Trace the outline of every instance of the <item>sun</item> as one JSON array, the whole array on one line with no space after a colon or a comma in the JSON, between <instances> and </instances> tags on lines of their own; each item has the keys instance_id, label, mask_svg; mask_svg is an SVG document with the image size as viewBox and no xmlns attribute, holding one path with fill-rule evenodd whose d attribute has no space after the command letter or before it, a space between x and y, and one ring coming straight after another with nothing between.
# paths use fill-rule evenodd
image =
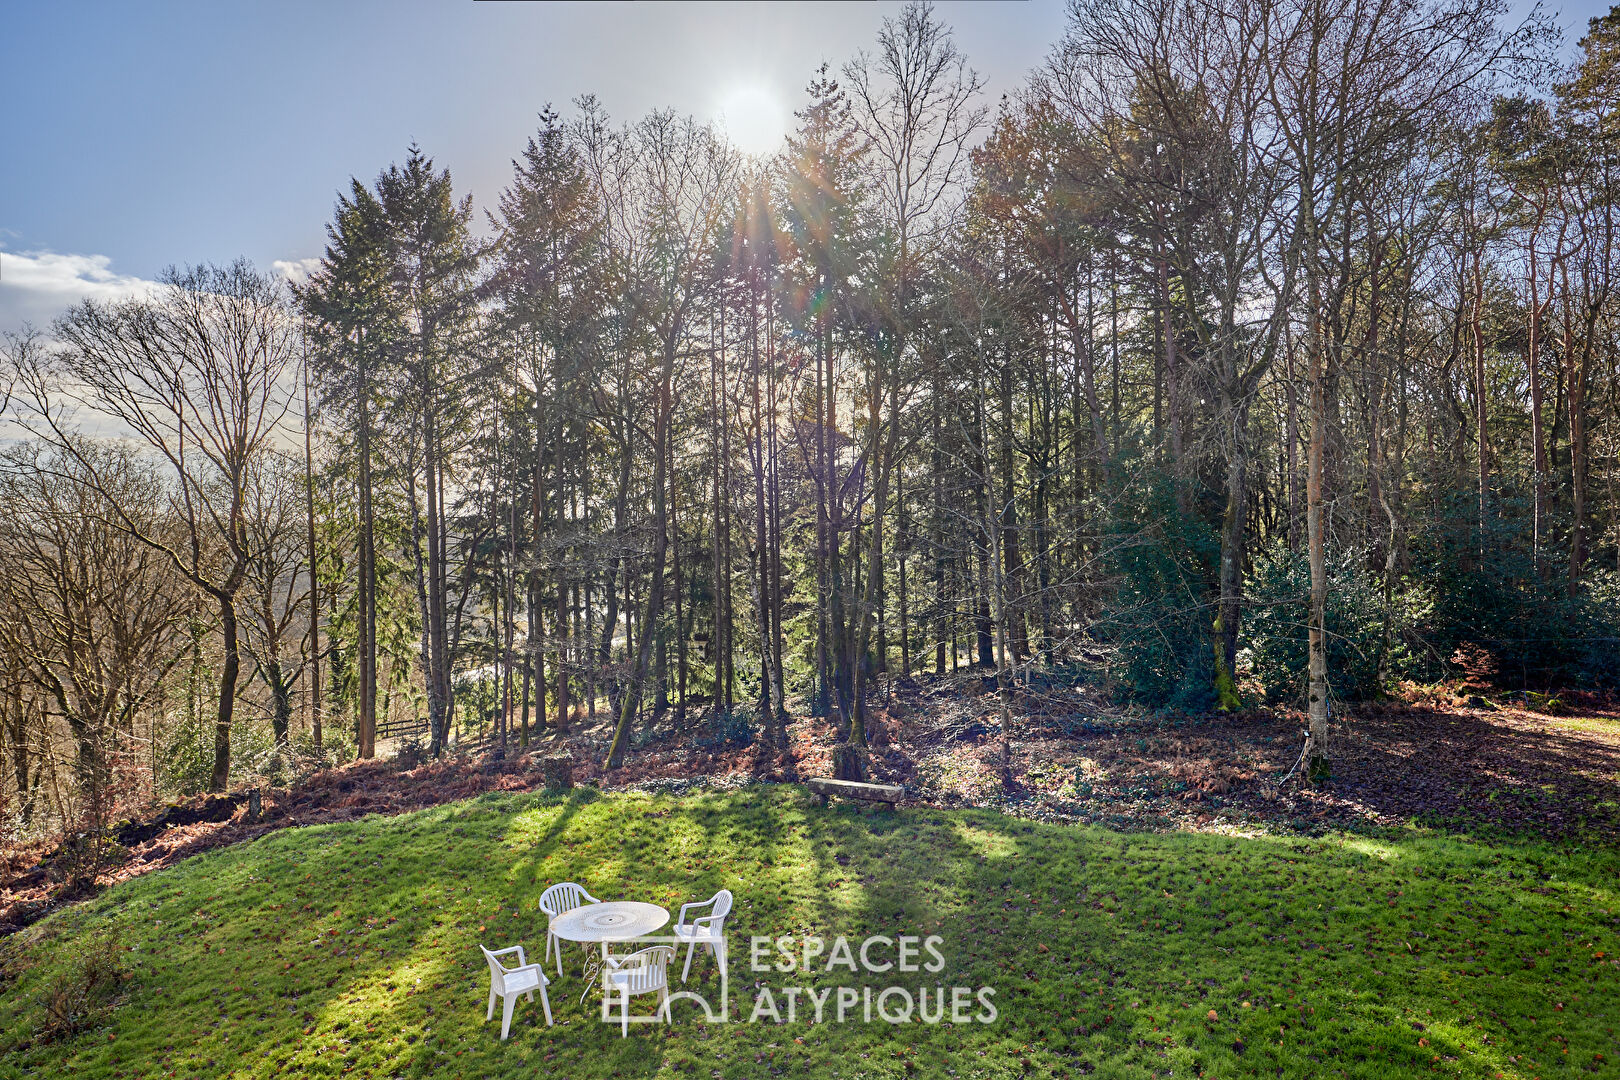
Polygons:
<instances>
[{"instance_id":1,"label":"sun","mask_svg":"<svg viewBox=\"0 0 1620 1080\"><path fill-rule=\"evenodd\" d=\"M717 116L718 124L733 144L745 153L758 156L770 155L781 146L787 130L788 111L779 97L760 83L738 83L728 88L720 95Z\"/></svg>"}]
</instances>

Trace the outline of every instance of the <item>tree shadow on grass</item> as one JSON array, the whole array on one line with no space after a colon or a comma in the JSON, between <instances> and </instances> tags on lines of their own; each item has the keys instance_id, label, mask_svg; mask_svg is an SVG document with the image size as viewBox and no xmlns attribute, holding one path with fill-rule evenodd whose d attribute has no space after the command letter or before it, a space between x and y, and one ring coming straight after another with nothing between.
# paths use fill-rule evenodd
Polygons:
<instances>
[{"instance_id":1,"label":"tree shadow on grass","mask_svg":"<svg viewBox=\"0 0 1620 1080\"><path fill-rule=\"evenodd\" d=\"M1547 994L1547 979L1575 980L1585 1001L1559 1016L1617 1005L1613 991L1587 987L1572 958L1532 954L1598 931L1591 909L1613 908L1612 866L1567 861L1529 895L1516 890L1538 855L1433 837L1384 842L1135 834L1033 823L985 811L816 809L801 789L785 786L691 796L489 796L408 816L286 832L131 882L73 914L78 923L113 918L150 962L104 1041L98 1032L29 1057L37 1072L55 1074L71 1054L84 1073L176 1071L177 1075L351 1075L641 1077L660 1073L821 1076L853 1068L879 1078L985 1070L988 1076L1083 1075L1087 1070L1235 1075L1377 1075L1385 1063L1426 1070L1429 1051L1459 1055L1480 1043L1466 1016ZM600 1018L572 966L550 986L557 1027L545 1028L539 1005L520 1004L508 1043L483 1018L488 973L476 946L524 945L537 959L545 929L533 901L551 880L584 880L598 896L656 900L672 910L724 887L735 891L732 1024L706 1025L683 1009L672 1027L635 1027L627 1040ZM859 1007L846 1024L809 1025L803 999L795 1024L749 1023L755 981L774 987L993 987L996 1024L865 1023ZM931 933L944 937L942 973L749 972L748 937L865 937ZM692 989L718 988L713 961L694 962ZM1427 1012L1422 1055L1403 1010ZM16 993L36 994L44 962ZM1480 958L1458 952L1465 938L1481 946ZM1571 1024L1572 1053L1588 1049Z\"/></svg>"}]
</instances>

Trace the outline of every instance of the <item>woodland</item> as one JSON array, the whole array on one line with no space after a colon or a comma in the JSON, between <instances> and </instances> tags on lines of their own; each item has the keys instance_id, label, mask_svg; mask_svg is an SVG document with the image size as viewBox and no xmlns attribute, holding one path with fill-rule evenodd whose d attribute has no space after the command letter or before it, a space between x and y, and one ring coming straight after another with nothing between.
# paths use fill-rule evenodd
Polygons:
<instances>
[{"instance_id":1,"label":"woodland","mask_svg":"<svg viewBox=\"0 0 1620 1080\"><path fill-rule=\"evenodd\" d=\"M811 72L780 152L746 156L716 127L668 110L621 121L589 95L541 113L501 192L481 205L424 146L339 189L319 262L289 277L241 262L174 267L138 296L81 301L46 326L8 328L0 353L0 1076L1038 1076L1610 1076L1619 1057L1620 585L1620 7L1566 41L1541 10L1517 17L1502 0L1070 0L1065 32L1019 88L993 102L945 15L922 1L897 10L868 50ZM671 905L734 889L738 935L939 930L951 951L944 979L997 987L997 1026L706 1024L689 1017L624 1041L553 987L559 1027L525 1004L510 1044L480 1025L487 974L472 945L541 944L535 896L554 880ZM815 807L797 782L814 776L902 785L901 808Z\"/></svg>"},{"instance_id":2,"label":"woodland","mask_svg":"<svg viewBox=\"0 0 1620 1080\"><path fill-rule=\"evenodd\" d=\"M667 110L622 122L590 96L544 112L485 212L423 146L338 191L318 266L289 280L238 262L172 268L144 295L78 303L46 327L13 327L0 343L0 817L11 930L111 881L250 834L245 792L284 825L427 807L493 788L531 789L530 762L568 753L577 780L610 787L728 775L896 780L917 796L1130 828L1220 827L1228 808L1301 830L1462 820L1559 839L1615 835L1620 612L1620 8L1566 42L1540 11L1520 20L1495 0L1070 0L1066 31L1018 90L993 103L941 11L915 2L888 20L870 50L812 72L780 153L742 155L717 128ZM136 853L164 806L170 846Z\"/></svg>"}]
</instances>

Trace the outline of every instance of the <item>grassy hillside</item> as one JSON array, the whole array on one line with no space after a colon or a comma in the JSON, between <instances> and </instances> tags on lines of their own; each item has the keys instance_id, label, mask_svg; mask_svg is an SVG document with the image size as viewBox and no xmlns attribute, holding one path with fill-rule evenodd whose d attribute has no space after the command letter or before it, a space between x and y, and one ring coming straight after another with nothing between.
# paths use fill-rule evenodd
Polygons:
<instances>
[{"instance_id":1,"label":"grassy hillside","mask_svg":"<svg viewBox=\"0 0 1620 1080\"><path fill-rule=\"evenodd\" d=\"M683 796L493 795L396 817L287 830L127 882L10 940L0 1012L0 1076L724 1077L1323 1076L1620 1076L1620 903L1617 853L1411 835L1387 840L1118 833L1096 828L1034 824L983 811L817 809L799 788L776 786ZM627 1040L581 1005L576 950L551 992L557 1027L544 1028L538 1005L520 1004L509 1043L483 1022L487 973L475 943L542 950L545 923L534 902L547 883L580 880L601 897L651 900L670 908L728 886L735 891L732 1024L704 1025L694 1008L677 1009L675 1027L635 1027ZM755 985L993 986L996 1022L959 1024L809 1023L748 1023ZM947 966L940 974L751 973L748 935L893 935L939 933ZM67 1000L116 956L115 1004L76 1033L45 1002ZM713 962L694 964L697 988L716 991Z\"/></svg>"}]
</instances>

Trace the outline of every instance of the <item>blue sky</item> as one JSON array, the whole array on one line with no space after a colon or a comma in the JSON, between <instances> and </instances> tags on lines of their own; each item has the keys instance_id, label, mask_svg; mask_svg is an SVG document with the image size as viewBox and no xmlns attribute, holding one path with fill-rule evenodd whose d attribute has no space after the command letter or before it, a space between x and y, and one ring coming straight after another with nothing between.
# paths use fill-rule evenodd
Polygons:
<instances>
[{"instance_id":1,"label":"blue sky","mask_svg":"<svg viewBox=\"0 0 1620 1080\"><path fill-rule=\"evenodd\" d=\"M336 193L352 175L370 179L415 140L483 207L494 201L542 106L592 92L621 120L667 105L709 119L724 111L766 127L800 105L802 88L823 58L837 66L871 42L892 4L591 4L200 2L93 3L3 0L0 14L0 331L26 318L43 323L73 296L116 293L172 264L247 256L264 268L319 256ZM994 96L1017 85L1060 35L1065 20L1062 0L943 4L938 7ZM1578 0L1562 21L1581 24L1606 5Z\"/></svg>"}]
</instances>

